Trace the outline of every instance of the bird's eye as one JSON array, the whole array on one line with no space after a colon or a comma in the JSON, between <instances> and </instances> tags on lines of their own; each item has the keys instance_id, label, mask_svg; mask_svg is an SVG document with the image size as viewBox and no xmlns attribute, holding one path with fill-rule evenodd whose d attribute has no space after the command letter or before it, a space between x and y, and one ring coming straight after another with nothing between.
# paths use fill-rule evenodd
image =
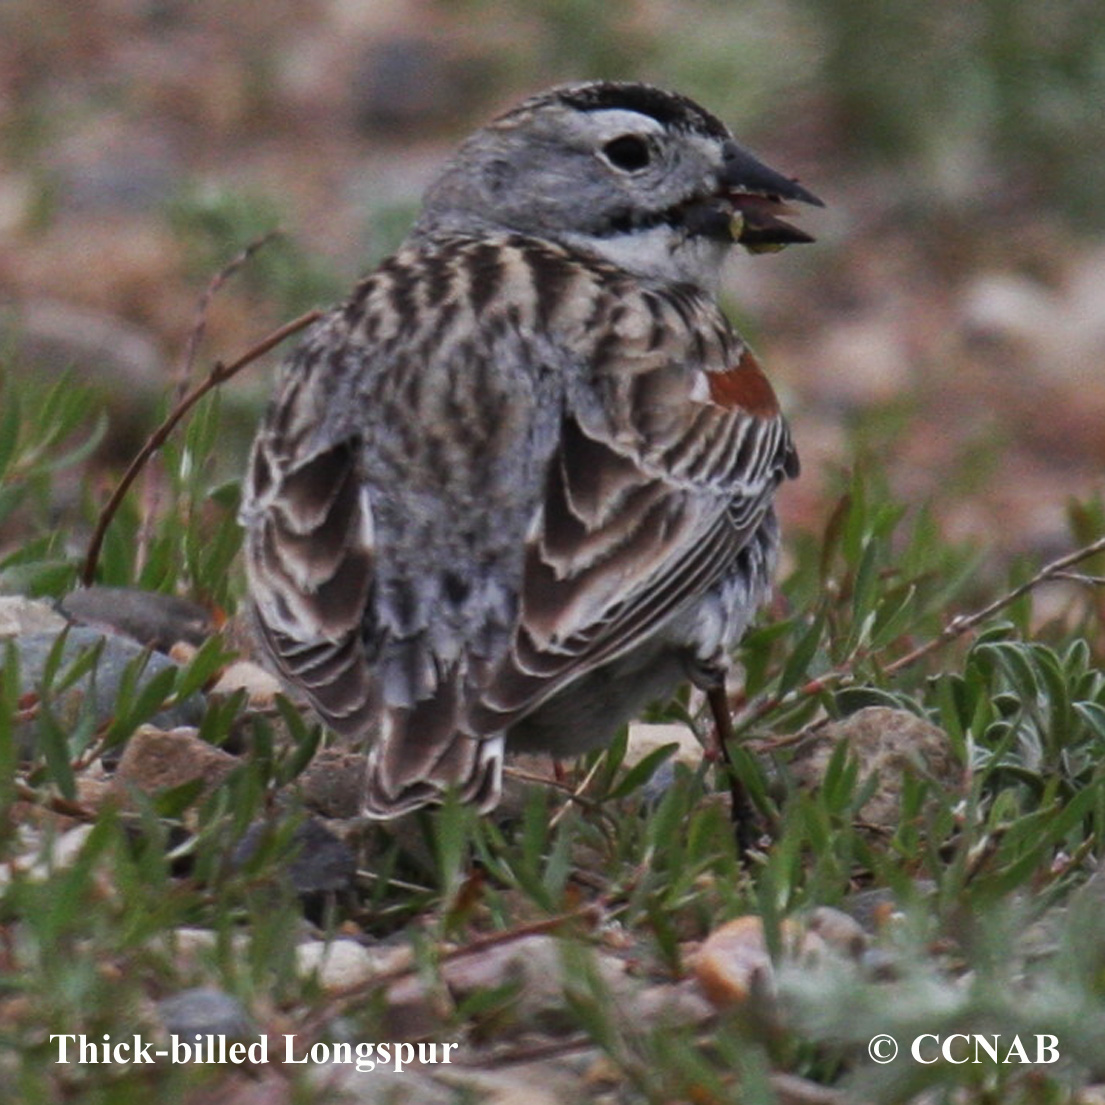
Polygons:
<instances>
[{"instance_id":1,"label":"bird's eye","mask_svg":"<svg viewBox=\"0 0 1105 1105\"><path fill-rule=\"evenodd\" d=\"M605 144L601 150L611 165L618 169L629 172L640 171L649 165L651 158L651 150L648 141L636 135L626 134L615 138Z\"/></svg>"}]
</instances>

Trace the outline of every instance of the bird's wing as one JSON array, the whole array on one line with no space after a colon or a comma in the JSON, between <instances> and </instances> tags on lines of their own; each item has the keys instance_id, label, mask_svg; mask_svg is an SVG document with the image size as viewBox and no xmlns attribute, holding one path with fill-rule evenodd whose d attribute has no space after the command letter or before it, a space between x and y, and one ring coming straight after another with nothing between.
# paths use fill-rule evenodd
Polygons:
<instances>
[{"instance_id":1,"label":"bird's wing","mask_svg":"<svg viewBox=\"0 0 1105 1105\"><path fill-rule=\"evenodd\" d=\"M656 352L638 357L632 340L616 343L629 357L600 360L583 398L569 404L558 449L549 468L543 508L529 536L519 616L511 648L488 685L476 715L481 729L499 730L524 716L580 675L634 649L729 570L759 528L783 477L797 474L797 457L770 385L752 354L735 337L709 344L691 318L687 356L703 368L691 370L679 358Z\"/></svg>"},{"instance_id":2,"label":"bird's wing","mask_svg":"<svg viewBox=\"0 0 1105 1105\"><path fill-rule=\"evenodd\" d=\"M330 727L353 738L370 738L364 812L387 817L439 798L447 787L457 786L463 799L487 807L496 801L503 739L494 733L473 733L467 717L473 689L508 644L517 603L526 525L539 498L544 462L553 443L558 377L541 358L551 343L526 344L511 301L494 310L480 298L513 255L499 246L456 240L443 253L434 248L402 250L367 278L347 304L328 315L290 359L254 448L242 514L254 610L262 638L279 672L302 689Z\"/></svg>"},{"instance_id":3,"label":"bird's wing","mask_svg":"<svg viewBox=\"0 0 1105 1105\"><path fill-rule=\"evenodd\" d=\"M244 489L242 520L246 530L246 560L256 625L279 672L302 689L334 730L359 735L373 715L374 696L361 645L361 626L374 586L373 522L371 505L358 475L359 442L352 434L319 435L318 428L325 424L326 389L317 385L338 336L336 320L328 318L316 327L286 365L267 416L255 442Z\"/></svg>"}]
</instances>

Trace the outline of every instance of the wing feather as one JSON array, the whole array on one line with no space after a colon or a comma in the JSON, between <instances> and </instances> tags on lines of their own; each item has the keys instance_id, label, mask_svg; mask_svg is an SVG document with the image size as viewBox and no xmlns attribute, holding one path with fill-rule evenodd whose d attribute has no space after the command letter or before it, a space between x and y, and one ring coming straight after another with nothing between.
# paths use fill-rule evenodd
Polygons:
<instances>
[{"instance_id":1,"label":"wing feather","mask_svg":"<svg viewBox=\"0 0 1105 1105\"><path fill-rule=\"evenodd\" d=\"M638 647L727 573L760 528L779 482L795 468L793 447L783 418L711 402L670 402L673 379L690 389L686 371L664 364L651 385L608 390L650 408L614 412L605 431L598 419L566 416L559 449L550 466L542 517L528 544L518 625L509 651L490 680L476 712L477 725L495 731L528 714L575 679ZM652 429L634 438L623 430L627 424ZM672 412L681 412L681 421L672 421Z\"/></svg>"}]
</instances>

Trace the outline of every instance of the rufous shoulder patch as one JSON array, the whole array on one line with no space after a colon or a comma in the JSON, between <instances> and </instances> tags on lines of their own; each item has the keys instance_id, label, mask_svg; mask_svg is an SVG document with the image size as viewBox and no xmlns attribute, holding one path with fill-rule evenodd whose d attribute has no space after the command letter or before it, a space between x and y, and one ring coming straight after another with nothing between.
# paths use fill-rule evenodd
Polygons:
<instances>
[{"instance_id":1,"label":"rufous shoulder patch","mask_svg":"<svg viewBox=\"0 0 1105 1105\"><path fill-rule=\"evenodd\" d=\"M724 371L707 373L710 397L714 403L727 409L739 409L755 417L767 419L778 415L779 407L775 392L751 350L745 349L734 367Z\"/></svg>"}]
</instances>

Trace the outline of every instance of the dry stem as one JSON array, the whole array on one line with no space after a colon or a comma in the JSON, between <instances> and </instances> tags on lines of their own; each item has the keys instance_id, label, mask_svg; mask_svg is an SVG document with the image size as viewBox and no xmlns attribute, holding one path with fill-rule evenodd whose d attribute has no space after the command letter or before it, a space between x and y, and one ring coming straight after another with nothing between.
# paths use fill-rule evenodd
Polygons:
<instances>
[{"instance_id":1,"label":"dry stem","mask_svg":"<svg viewBox=\"0 0 1105 1105\"><path fill-rule=\"evenodd\" d=\"M1042 584L1056 580L1070 579L1069 568L1097 554L1105 552L1105 535L1095 541L1048 563L1029 579L985 606L971 613L957 615L950 620L939 634L923 644L885 665L882 670L886 676L893 675L937 651L950 642L961 637ZM852 666L847 666L827 673L783 695L763 698L752 703L739 720L740 728L746 728L778 708L791 705L831 688L849 686L856 678ZM1079 582L1085 582L1092 577L1079 577Z\"/></svg>"},{"instance_id":2,"label":"dry stem","mask_svg":"<svg viewBox=\"0 0 1105 1105\"><path fill-rule=\"evenodd\" d=\"M281 327L251 347L240 357L228 364L217 360L208 376L180 399L171 412L152 434L132 461L99 516L95 530L90 540L80 580L85 587L94 583L97 565L106 531L127 492L150 458L165 442L182 419L204 396L290 336L305 328L323 315L321 311L313 309Z\"/></svg>"}]
</instances>

